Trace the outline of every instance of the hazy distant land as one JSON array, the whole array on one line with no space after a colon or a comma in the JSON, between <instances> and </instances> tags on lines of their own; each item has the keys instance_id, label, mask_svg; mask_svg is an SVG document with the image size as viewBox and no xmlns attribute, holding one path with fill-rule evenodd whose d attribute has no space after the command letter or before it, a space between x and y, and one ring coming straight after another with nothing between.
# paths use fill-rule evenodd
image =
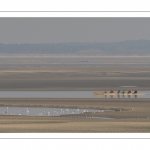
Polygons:
<instances>
[{"instance_id":1,"label":"hazy distant land","mask_svg":"<svg viewBox=\"0 0 150 150\"><path fill-rule=\"evenodd\" d=\"M80 43L76 42L70 43L56 43L30 44L4 44L0 43L0 54L10 54L8 55L17 54L37 54L35 55L41 54L66 55L95 55L106 56L111 55L109 56L124 55L122 56L134 55L145 56L150 55L150 41L148 40L131 40L129 41L114 42L106 43Z\"/></svg>"}]
</instances>

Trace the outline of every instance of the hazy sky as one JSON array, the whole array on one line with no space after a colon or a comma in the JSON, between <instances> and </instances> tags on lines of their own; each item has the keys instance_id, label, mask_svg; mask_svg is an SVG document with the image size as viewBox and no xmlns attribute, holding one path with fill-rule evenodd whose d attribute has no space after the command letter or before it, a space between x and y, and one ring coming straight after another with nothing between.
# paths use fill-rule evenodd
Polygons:
<instances>
[{"instance_id":1,"label":"hazy sky","mask_svg":"<svg viewBox=\"0 0 150 150\"><path fill-rule=\"evenodd\" d=\"M110 42L128 40L132 40L145 39L150 40L150 18L0 18L0 43L47 43L70 42Z\"/></svg>"}]
</instances>

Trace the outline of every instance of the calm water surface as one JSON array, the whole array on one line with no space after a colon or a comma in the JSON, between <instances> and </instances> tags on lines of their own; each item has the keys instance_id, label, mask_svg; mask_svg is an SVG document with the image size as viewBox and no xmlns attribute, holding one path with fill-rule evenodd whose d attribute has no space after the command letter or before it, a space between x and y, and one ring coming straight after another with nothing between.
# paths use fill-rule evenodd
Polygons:
<instances>
[{"instance_id":1,"label":"calm water surface","mask_svg":"<svg viewBox=\"0 0 150 150\"><path fill-rule=\"evenodd\" d=\"M0 98L150 98L150 91L140 91L139 90L138 95L96 95L92 93L95 91L0 91Z\"/></svg>"},{"instance_id":2,"label":"calm water surface","mask_svg":"<svg viewBox=\"0 0 150 150\"><path fill-rule=\"evenodd\" d=\"M50 108L46 107L48 108L42 107L0 107L0 115L15 115L32 116L55 116L68 115L81 114L87 112L91 112L95 113L96 112L113 111L114 110L104 110L88 109L81 109L65 108Z\"/></svg>"}]
</instances>

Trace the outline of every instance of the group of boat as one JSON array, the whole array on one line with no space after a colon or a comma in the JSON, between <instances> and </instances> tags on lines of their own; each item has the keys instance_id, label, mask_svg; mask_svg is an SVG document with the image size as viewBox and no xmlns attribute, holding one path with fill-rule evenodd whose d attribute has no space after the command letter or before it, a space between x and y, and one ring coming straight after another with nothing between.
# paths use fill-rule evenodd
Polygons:
<instances>
[{"instance_id":1,"label":"group of boat","mask_svg":"<svg viewBox=\"0 0 150 150\"><path fill-rule=\"evenodd\" d=\"M137 90L136 90L132 92L133 91L123 91L117 90L119 91L115 92L111 90L112 91L106 92L108 91L100 92L92 92L96 95L137 95L138 91L137 93Z\"/></svg>"}]
</instances>

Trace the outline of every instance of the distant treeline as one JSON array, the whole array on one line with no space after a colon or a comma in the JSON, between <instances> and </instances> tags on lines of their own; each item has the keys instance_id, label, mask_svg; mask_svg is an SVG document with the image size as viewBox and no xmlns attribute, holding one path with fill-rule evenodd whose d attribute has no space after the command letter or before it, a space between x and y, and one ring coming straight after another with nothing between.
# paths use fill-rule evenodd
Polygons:
<instances>
[{"instance_id":1,"label":"distant treeline","mask_svg":"<svg viewBox=\"0 0 150 150\"><path fill-rule=\"evenodd\" d=\"M0 54L82 54L89 55L93 54L98 55L150 55L150 41L148 40L132 40L130 41L126 41L107 43L65 43L45 44L1 44L0 42Z\"/></svg>"}]
</instances>

